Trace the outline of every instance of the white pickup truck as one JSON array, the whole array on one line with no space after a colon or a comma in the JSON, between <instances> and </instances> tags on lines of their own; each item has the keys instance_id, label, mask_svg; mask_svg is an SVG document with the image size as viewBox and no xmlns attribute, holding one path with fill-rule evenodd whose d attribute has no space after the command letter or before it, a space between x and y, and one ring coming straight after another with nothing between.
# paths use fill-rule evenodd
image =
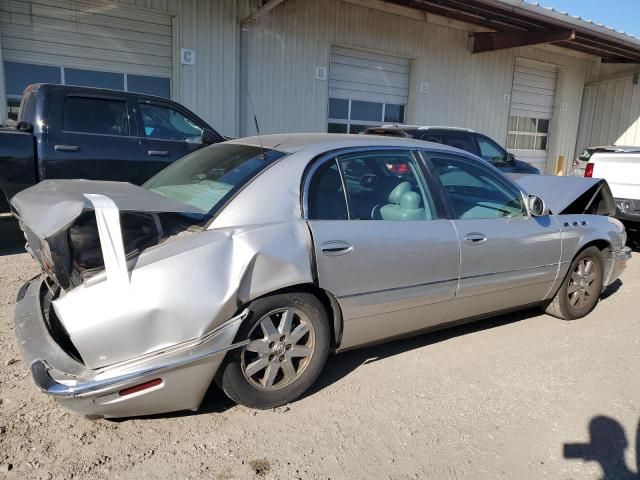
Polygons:
<instances>
[{"instance_id":1,"label":"white pickup truck","mask_svg":"<svg viewBox=\"0 0 640 480\"><path fill-rule=\"evenodd\" d=\"M603 178L608 182L616 204L616 217L629 224L630 228L636 230L640 229L640 152L631 153L613 152L595 152L589 159L584 172L584 177Z\"/></svg>"}]
</instances>

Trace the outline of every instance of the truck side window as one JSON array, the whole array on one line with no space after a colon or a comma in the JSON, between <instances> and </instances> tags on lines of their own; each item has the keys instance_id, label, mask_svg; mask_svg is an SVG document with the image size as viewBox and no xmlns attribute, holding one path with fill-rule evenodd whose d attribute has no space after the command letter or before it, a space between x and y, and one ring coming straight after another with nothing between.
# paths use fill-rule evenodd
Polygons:
<instances>
[{"instance_id":1,"label":"truck side window","mask_svg":"<svg viewBox=\"0 0 640 480\"><path fill-rule=\"evenodd\" d=\"M69 96L65 98L64 106L63 127L65 131L122 136L128 135L128 118L126 105L125 101L110 99L74 96Z\"/></svg>"},{"instance_id":2,"label":"truck side window","mask_svg":"<svg viewBox=\"0 0 640 480\"><path fill-rule=\"evenodd\" d=\"M195 142L199 142L201 137L202 128L197 125L190 119L178 111L172 108L155 104L139 103L140 109L143 122L144 134L146 138Z\"/></svg>"}]
</instances>

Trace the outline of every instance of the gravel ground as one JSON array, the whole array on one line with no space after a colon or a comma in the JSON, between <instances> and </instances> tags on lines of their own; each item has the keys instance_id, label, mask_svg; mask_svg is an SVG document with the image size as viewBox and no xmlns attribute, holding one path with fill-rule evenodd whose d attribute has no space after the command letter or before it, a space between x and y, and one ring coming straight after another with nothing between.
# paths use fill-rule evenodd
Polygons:
<instances>
[{"instance_id":1,"label":"gravel ground","mask_svg":"<svg viewBox=\"0 0 640 480\"><path fill-rule=\"evenodd\" d=\"M199 478L222 479L276 478L491 479L614 479L637 478L636 441L640 408L640 321L638 295L640 284L640 258L633 258L621 281L609 288L594 314L574 322L564 322L532 310L332 357L314 390L300 401L272 411L254 411L231 404L216 388L211 388L200 411L120 421L92 421L67 413L52 400L37 392L16 348L12 330L13 301L19 286L38 271L34 262L19 247L21 240L13 225L0 218L0 474L10 478Z\"/></svg>"}]
</instances>

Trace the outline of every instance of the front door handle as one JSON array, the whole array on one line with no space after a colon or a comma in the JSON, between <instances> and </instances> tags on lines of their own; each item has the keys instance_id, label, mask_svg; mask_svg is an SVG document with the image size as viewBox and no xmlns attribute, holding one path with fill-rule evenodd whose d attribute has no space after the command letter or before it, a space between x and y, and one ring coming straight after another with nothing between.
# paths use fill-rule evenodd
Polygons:
<instances>
[{"instance_id":1,"label":"front door handle","mask_svg":"<svg viewBox=\"0 0 640 480\"><path fill-rule=\"evenodd\" d=\"M74 152L79 151L79 147L74 145L55 145L54 148L55 151Z\"/></svg>"},{"instance_id":2,"label":"front door handle","mask_svg":"<svg viewBox=\"0 0 640 480\"><path fill-rule=\"evenodd\" d=\"M470 244L471 245L479 245L483 244L488 240L486 235L482 233L474 232L473 232L466 235L465 238L466 243Z\"/></svg>"},{"instance_id":3,"label":"front door handle","mask_svg":"<svg viewBox=\"0 0 640 480\"><path fill-rule=\"evenodd\" d=\"M336 256L345 255L353 251L353 246L349 243L344 241L336 240L334 241L330 241L324 242L321 246L321 250L325 256Z\"/></svg>"},{"instance_id":4,"label":"front door handle","mask_svg":"<svg viewBox=\"0 0 640 480\"><path fill-rule=\"evenodd\" d=\"M168 156L168 151L156 150L149 150L148 153L149 156Z\"/></svg>"}]
</instances>

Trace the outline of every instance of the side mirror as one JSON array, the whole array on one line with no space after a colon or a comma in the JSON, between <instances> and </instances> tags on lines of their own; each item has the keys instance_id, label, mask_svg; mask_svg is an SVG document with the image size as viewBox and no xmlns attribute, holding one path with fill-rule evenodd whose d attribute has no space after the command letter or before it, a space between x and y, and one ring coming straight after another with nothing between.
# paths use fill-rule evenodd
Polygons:
<instances>
[{"instance_id":1,"label":"side mirror","mask_svg":"<svg viewBox=\"0 0 640 480\"><path fill-rule=\"evenodd\" d=\"M30 133L34 132L33 131L33 126L30 122L20 121L15 124L15 129L21 132Z\"/></svg>"},{"instance_id":2,"label":"side mirror","mask_svg":"<svg viewBox=\"0 0 640 480\"><path fill-rule=\"evenodd\" d=\"M545 216L549 215L549 209L543 199L536 195L529 195L527 199L527 206L530 214L535 217Z\"/></svg>"},{"instance_id":3,"label":"side mirror","mask_svg":"<svg viewBox=\"0 0 640 480\"><path fill-rule=\"evenodd\" d=\"M220 137L214 131L206 128L202 130L201 135L201 143L205 145L210 145L218 142L221 141Z\"/></svg>"},{"instance_id":4,"label":"side mirror","mask_svg":"<svg viewBox=\"0 0 640 480\"><path fill-rule=\"evenodd\" d=\"M507 153L507 163L513 163L515 159L515 155L512 153Z\"/></svg>"}]
</instances>

